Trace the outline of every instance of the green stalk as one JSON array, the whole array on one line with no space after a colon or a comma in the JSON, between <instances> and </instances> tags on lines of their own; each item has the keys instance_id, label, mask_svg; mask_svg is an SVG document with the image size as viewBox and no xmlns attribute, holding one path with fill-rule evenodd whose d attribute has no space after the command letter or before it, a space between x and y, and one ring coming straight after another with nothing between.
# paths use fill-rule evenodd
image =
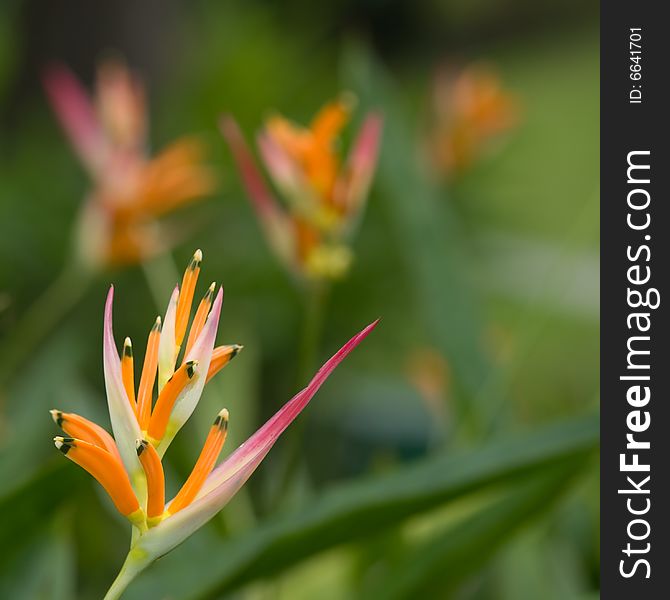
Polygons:
<instances>
[{"instance_id":1,"label":"green stalk","mask_svg":"<svg viewBox=\"0 0 670 600\"><path fill-rule=\"evenodd\" d=\"M323 331L325 311L329 289L328 284L321 282L315 282L306 287L304 295L305 313L299 350L299 356L297 376L297 389L302 389L312 377L316 364L319 347Z\"/></svg>"},{"instance_id":2,"label":"green stalk","mask_svg":"<svg viewBox=\"0 0 670 600\"><path fill-rule=\"evenodd\" d=\"M35 349L78 302L83 296L93 280L93 272L73 261L66 266L60 274L45 290L41 296L22 314L5 339L0 352L0 388L4 388L15 373Z\"/></svg>"},{"instance_id":3,"label":"green stalk","mask_svg":"<svg viewBox=\"0 0 670 600\"><path fill-rule=\"evenodd\" d=\"M104 597L104 600L118 600L129 585L139 573L141 573L151 562L143 551L135 550L131 550L128 555L119 573Z\"/></svg>"},{"instance_id":4,"label":"green stalk","mask_svg":"<svg viewBox=\"0 0 670 600\"><path fill-rule=\"evenodd\" d=\"M301 389L306 386L313 374L316 367L318 351L323 331L325 311L330 287L325 282L314 282L305 287L304 301L305 305L305 314L300 342L296 389ZM301 463L301 456L302 440L306 422L302 419L294 423L286 433L285 452L285 460L277 482L276 493L272 502L274 506L279 505L284 499Z\"/></svg>"}]
</instances>

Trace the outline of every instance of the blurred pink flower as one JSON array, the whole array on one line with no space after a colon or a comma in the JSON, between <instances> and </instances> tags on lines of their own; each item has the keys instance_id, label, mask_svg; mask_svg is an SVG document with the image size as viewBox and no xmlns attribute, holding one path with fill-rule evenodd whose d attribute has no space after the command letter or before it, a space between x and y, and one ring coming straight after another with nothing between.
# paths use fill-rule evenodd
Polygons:
<instances>
[{"instance_id":1,"label":"blurred pink flower","mask_svg":"<svg viewBox=\"0 0 670 600\"><path fill-rule=\"evenodd\" d=\"M78 257L95 268L135 263L165 250L175 242L176 235L160 223L158 218L193 200L209 194L215 187L211 171L203 165L203 148L196 140L185 138L178 140L152 158L147 151L147 116L144 87L139 79L119 61L106 61L99 68L94 97L90 97L75 76L63 65L52 66L45 73L44 84L49 100L74 150L91 178L92 188L82 209L77 234Z\"/></svg>"}]
</instances>

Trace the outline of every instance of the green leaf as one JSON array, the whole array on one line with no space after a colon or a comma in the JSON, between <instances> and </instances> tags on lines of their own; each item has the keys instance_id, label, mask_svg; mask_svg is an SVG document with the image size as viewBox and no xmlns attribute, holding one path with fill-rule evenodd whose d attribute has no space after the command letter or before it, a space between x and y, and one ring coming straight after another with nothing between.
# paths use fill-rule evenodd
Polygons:
<instances>
[{"instance_id":1,"label":"green leaf","mask_svg":"<svg viewBox=\"0 0 670 600\"><path fill-rule=\"evenodd\" d=\"M479 571L497 551L519 528L538 515L547 512L566 489L569 481L582 463L572 463L555 468L550 472L514 487L512 491L456 525L435 536L431 540L409 550L401 568L393 569L383 575L376 586L368 586L361 597L383 600L397 600L420 597L448 597L473 575Z\"/></svg>"},{"instance_id":2,"label":"green leaf","mask_svg":"<svg viewBox=\"0 0 670 600\"><path fill-rule=\"evenodd\" d=\"M71 533L72 515L70 511L62 510L50 521L42 520L38 533L26 540L23 536L14 542L14 546L21 544L14 556L8 562L3 555L0 569L0 597L16 600L67 600L74 597L76 576L75 561L76 554Z\"/></svg>"},{"instance_id":3,"label":"green leaf","mask_svg":"<svg viewBox=\"0 0 670 600\"><path fill-rule=\"evenodd\" d=\"M544 428L529 434L492 442L486 447L462 455L439 455L407 466L386 476L345 484L324 494L302 510L270 521L247 533L224 542L192 540L146 572L127 590L128 600L155 597L162 590L168 590L173 599L212 598L257 578L267 576L326 549L361 538L397 525L403 520L466 495L501 483L510 484L522 477L530 478L541 475L549 466L583 459L597 447L599 435L598 418L591 417Z\"/></svg>"},{"instance_id":4,"label":"green leaf","mask_svg":"<svg viewBox=\"0 0 670 600\"><path fill-rule=\"evenodd\" d=\"M55 461L33 474L31 478L20 486L0 498L0 514L12 516L3 520L3 525L0 529L0 548L10 548L14 546L17 539L25 538L33 531L42 527L44 522L61 505L63 498L75 493L79 485L86 482L85 476L59 457Z\"/></svg>"}]
</instances>

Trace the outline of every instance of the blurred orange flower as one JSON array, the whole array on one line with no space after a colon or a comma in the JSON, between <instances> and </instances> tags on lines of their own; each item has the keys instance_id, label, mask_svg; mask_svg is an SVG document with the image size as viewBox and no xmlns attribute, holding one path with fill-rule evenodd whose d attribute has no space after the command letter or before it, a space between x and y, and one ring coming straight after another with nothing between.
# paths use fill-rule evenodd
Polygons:
<instances>
[{"instance_id":1,"label":"blurred orange flower","mask_svg":"<svg viewBox=\"0 0 670 600\"><path fill-rule=\"evenodd\" d=\"M432 93L432 120L429 138L430 155L437 170L447 176L453 176L463 172L473 165L489 147L492 141L515 126L519 119L519 108L517 99L503 86L499 76L493 69L479 64L473 64L456 73L443 68L436 73Z\"/></svg>"},{"instance_id":2,"label":"blurred orange flower","mask_svg":"<svg viewBox=\"0 0 670 600\"><path fill-rule=\"evenodd\" d=\"M100 64L93 99L65 66L52 66L45 74L44 83L49 100L72 146L91 178L92 188L82 209L77 230L77 254L85 263L94 268L136 263L163 251L175 243L177 236L158 221L160 217L187 203L210 193L215 187L211 171L203 164L203 147L191 138L181 138L153 157L147 151L147 117L145 93L142 83L124 64L117 61L108 61Z\"/></svg>"},{"instance_id":3,"label":"blurred orange flower","mask_svg":"<svg viewBox=\"0 0 670 600\"><path fill-rule=\"evenodd\" d=\"M436 350L430 347L419 347L410 351L405 364L405 373L408 380L419 393L429 410L442 424L446 424L448 418L447 411L450 401L452 384L451 369L447 360Z\"/></svg>"},{"instance_id":4,"label":"blurred orange flower","mask_svg":"<svg viewBox=\"0 0 670 600\"><path fill-rule=\"evenodd\" d=\"M228 115L221 120L222 132L231 148L245 186L273 249L290 270L307 279L319 280L341 278L347 271L353 258L347 240L364 207L376 165L382 126L381 116L373 112L366 117L346 161L342 161L337 144L341 131L350 119L355 101L351 95L344 95L322 108L308 127L299 126L278 115L270 117L257 138L260 155L275 185L285 199L285 207L280 205L266 186L236 122Z\"/></svg>"}]
</instances>

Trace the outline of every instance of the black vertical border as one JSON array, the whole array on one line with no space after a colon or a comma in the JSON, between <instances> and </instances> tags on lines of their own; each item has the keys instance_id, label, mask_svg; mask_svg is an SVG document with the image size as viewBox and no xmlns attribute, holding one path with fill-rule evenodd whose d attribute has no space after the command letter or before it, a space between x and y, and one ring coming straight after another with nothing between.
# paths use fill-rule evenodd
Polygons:
<instances>
[{"instance_id":1,"label":"black vertical border","mask_svg":"<svg viewBox=\"0 0 670 600\"><path fill-rule=\"evenodd\" d=\"M610 0L601 4L601 482L601 597L606 600L622 598L638 600L670 598L670 487L666 482L670 475L670 360L667 349L670 337L666 304L670 302L670 234L668 217L670 200L670 156L668 152L670 121L670 26L663 16L665 4L651 0L635 1ZM643 437L651 442L651 450L640 452L640 461L649 459L651 508L645 516L651 527L649 539L637 542L639 548L649 541L649 553L637 555L650 561L651 577L645 579L646 569L640 568L635 576L626 579L620 572L620 561L626 558L628 567L633 563L623 552L629 540L626 526L636 516L629 513L626 503L628 497L617 492L627 487L626 474L619 471L619 454L625 451L627 429L626 418L631 408L627 403L626 392L630 383L618 380L626 371L628 329L626 318L633 310L627 306L627 269L631 265L626 254L628 245L639 246L645 234L649 234L651 285L660 291L661 307L651 311L651 401L645 409L651 412L651 427ZM650 150L651 184L644 187L651 193L651 226L647 232L634 232L627 225L627 195L631 187L627 182L627 154L635 150ZM642 80L633 82L630 77L629 35L631 26L642 28ZM642 104L629 104L629 93L635 84L641 85Z\"/></svg>"}]
</instances>

